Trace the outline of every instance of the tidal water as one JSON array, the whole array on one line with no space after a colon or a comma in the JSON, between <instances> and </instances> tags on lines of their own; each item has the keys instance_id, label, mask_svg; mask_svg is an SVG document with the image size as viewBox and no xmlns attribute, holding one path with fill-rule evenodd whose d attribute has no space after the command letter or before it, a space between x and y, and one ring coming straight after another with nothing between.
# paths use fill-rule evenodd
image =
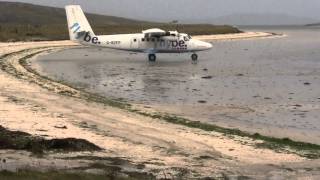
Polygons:
<instances>
[{"instance_id":1,"label":"tidal water","mask_svg":"<svg viewBox=\"0 0 320 180\"><path fill-rule=\"evenodd\" d=\"M213 41L213 50L199 53L199 60L196 64L191 62L190 54L158 54L157 62L153 63L148 62L146 54L137 54L112 50L93 48L79 48L65 50L40 57L33 62L33 67L42 74L58 80L63 80L77 87L109 97L122 98L130 102L152 107L158 110L174 113L192 119L253 132L280 137L287 137L320 144L320 28L300 27L285 27L281 28L250 28L245 30L254 31L261 31L281 33L286 35L282 37L224 41Z\"/></svg>"}]
</instances>

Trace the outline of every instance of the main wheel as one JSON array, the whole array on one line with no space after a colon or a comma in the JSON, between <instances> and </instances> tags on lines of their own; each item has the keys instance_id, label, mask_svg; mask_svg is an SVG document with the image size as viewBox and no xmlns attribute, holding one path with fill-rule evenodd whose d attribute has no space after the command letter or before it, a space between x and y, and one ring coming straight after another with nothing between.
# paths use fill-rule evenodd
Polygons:
<instances>
[{"instance_id":1,"label":"main wheel","mask_svg":"<svg viewBox=\"0 0 320 180\"><path fill-rule=\"evenodd\" d=\"M149 57L149 61L154 62L156 61L156 55L154 54L149 54L148 59Z\"/></svg>"},{"instance_id":2,"label":"main wheel","mask_svg":"<svg viewBox=\"0 0 320 180\"><path fill-rule=\"evenodd\" d=\"M193 54L192 53L191 58L193 61L197 61L198 59L198 55L197 54Z\"/></svg>"}]
</instances>

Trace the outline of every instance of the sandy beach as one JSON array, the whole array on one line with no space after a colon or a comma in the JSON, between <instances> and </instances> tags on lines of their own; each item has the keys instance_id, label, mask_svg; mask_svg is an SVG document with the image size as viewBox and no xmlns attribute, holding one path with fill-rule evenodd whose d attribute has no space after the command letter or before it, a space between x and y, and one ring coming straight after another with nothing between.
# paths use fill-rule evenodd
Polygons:
<instances>
[{"instance_id":1,"label":"sandy beach","mask_svg":"<svg viewBox=\"0 0 320 180\"><path fill-rule=\"evenodd\" d=\"M74 153L59 155L53 153L41 158L35 158L24 152L0 150L1 158L7 159L6 167L1 165L1 169L15 170L20 168L31 167L37 169L39 165L35 161L48 165L41 168L47 169L54 168L59 169L86 166L90 162L82 164L77 161L63 160L58 157L72 157L81 155L105 157L118 157L129 161L135 164L144 164L144 172L152 172L157 178L174 177L182 170L186 170L184 178L215 177L221 177L225 175L230 177L245 176L259 179L280 177L289 178L293 177L310 178L320 178L319 167L319 160L309 160L294 153L278 152L264 148L256 148L255 144L261 142L253 139L236 136L231 137L222 133L205 131L198 129L170 123L117 108L82 99L79 90L42 78L25 69L18 61L24 57L37 53L45 53L78 46L72 42L68 41L54 41L50 42L34 42L0 43L0 51L1 61L12 68L6 71L0 70L0 125L11 130L23 131L33 135L45 137L46 139L71 137L85 139L103 148L102 152L92 152ZM257 33L251 32L241 34L206 36L198 36L193 38L204 40L225 40L270 37L271 33ZM72 96L61 95L66 92L72 92ZM13 74L19 74L18 78ZM65 167L65 163L71 166Z\"/></svg>"},{"instance_id":2,"label":"sandy beach","mask_svg":"<svg viewBox=\"0 0 320 180\"><path fill-rule=\"evenodd\" d=\"M279 36L271 33L265 32L242 32L244 33L231 34L213 35L202 35L194 36L193 38L200 40L210 40L214 41L223 40L221 41L230 40L249 39L256 38L265 38Z\"/></svg>"}]
</instances>

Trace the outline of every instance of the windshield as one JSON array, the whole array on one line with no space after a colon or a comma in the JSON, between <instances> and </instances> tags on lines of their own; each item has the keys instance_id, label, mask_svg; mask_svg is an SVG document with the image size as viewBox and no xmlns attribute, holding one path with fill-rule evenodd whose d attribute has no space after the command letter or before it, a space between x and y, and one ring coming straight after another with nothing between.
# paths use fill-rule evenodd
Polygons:
<instances>
[{"instance_id":1,"label":"windshield","mask_svg":"<svg viewBox=\"0 0 320 180\"><path fill-rule=\"evenodd\" d=\"M184 41L188 41L192 39L192 37L191 36L186 34L186 35L183 36L184 40Z\"/></svg>"},{"instance_id":2,"label":"windshield","mask_svg":"<svg viewBox=\"0 0 320 180\"><path fill-rule=\"evenodd\" d=\"M184 38L184 41L189 41L191 39L189 35L186 35L182 38Z\"/></svg>"}]
</instances>

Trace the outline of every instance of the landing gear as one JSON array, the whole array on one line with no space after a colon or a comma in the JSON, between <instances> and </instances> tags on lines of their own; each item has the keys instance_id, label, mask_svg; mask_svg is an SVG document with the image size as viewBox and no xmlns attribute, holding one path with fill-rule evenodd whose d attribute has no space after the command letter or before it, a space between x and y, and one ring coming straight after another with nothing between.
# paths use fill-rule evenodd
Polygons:
<instances>
[{"instance_id":1,"label":"landing gear","mask_svg":"<svg viewBox=\"0 0 320 180\"><path fill-rule=\"evenodd\" d=\"M149 54L149 56L148 57L150 62L155 62L156 60L156 55L154 54Z\"/></svg>"},{"instance_id":2,"label":"landing gear","mask_svg":"<svg viewBox=\"0 0 320 180\"><path fill-rule=\"evenodd\" d=\"M194 54L191 55L192 62L193 61L197 61L198 59L198 55L194 53Z\"/></svg>"}]
</instances>

